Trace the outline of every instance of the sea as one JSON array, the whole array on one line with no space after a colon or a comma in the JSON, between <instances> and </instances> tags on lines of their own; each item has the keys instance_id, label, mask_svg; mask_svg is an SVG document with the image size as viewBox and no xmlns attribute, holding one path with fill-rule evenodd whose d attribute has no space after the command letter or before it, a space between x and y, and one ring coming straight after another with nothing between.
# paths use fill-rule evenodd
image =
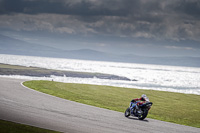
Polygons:
<instances>
[{"instance_id":1,"label":"sea","mask_svg":"<svg viewBox=\"0 0 200 133\"><path fill-rule=\"evenodd\" d=\"M189 94L193 94L200 95L200 68L196 67L169 66L161 65L140 64L128 63L112 62L98 61L80 60L74 59L54 58L42 57L28 56L10 55L0 54L0 63L8 64L13 65L19 65L28 67L32 66L33 67L37 67L50 69L72 71L81 72L102 73L107 74L111 74L124 77L131 79L130 81L123 80L101 79L95 77L91 78L81 78L67 77L66 75L60 76L51 75L50 77L34 77L19 75L0 75L0 77L16 78L20 79L37 80L51 80L61 82L72 83L103 85L131 88L143 89L164 91L175 92Z\"/></svg>"}]
</instances>

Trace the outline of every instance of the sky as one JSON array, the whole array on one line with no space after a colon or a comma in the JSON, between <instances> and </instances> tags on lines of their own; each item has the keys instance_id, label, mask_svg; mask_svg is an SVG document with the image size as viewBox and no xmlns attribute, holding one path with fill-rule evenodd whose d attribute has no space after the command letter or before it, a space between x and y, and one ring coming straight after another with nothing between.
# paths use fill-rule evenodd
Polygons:
<instances>
[{"instance_id":1,"label":"sky","mask_svg":"<svg viewBox=\"0 0 200 133\"><path fill-rule=\"evenodd\" d=\"M0 34L23 40L31 43L40 44L66 50L89 49L118 54L132 54L146 56L185 56L200 57L200 0L0 0Z\"/></svg>"}]
</instances>

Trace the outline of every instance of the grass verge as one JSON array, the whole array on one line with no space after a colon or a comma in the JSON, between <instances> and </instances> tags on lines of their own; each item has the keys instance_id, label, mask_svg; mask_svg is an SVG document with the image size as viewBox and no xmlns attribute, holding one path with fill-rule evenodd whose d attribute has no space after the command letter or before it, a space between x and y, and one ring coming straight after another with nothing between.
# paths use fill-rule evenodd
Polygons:
<instances>
[{"instance_id":1,"label":"grass verge","mask_svg":"<svg viewBox=\"0 0 200 133\"><path fill-rule=\"evenodd\" d=\"M122 112L129 106L129 102L134 98L140 97L143 93L147 95L154 104L153 104L152 108L149 113L148 117L151 118L175 123L185 125L196 127L200 128L200 104L199 106L200 99L200 95L185 94L168 92L149 90L133 89L129 88L125 88L106 86L90 85L84 84L80 84L64 83L48 81L29 81L22 83L26 86L35 90L69 100L78 102L99 107L117 111Z\"/></svg>"},{"instance_id":2,"label":"grass verge","mask_svg":"<svg viewBox=\"0 0 200 133\"><path fill-rule=\"evenodd\" d=\"M16 123L8 121L2 120L0 120L0 132L3 133L58 133L58 132L50 130L40 128L26 125Z\"/></svg>"}]
</instances>

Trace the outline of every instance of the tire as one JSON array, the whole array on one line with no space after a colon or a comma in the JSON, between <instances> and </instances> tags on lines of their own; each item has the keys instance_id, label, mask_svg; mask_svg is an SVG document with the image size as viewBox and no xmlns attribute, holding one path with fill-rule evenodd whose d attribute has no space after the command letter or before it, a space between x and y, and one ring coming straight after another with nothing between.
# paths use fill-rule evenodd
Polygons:
<instances>
[{"instance_id":1,"label":"tire","mask_svg":"<svg viewBox=\"0 0 200 133\"><path fill-rule=\"evenodd\" d=\"M125 112L125 117L129 117L130 115L130 108L127 108Z\"/></svg>"},{"instance_id":2,"label":"tire","mask_svg":"<svg viewBox=\"0 0 200 133\"><path fill-rule=\"evenodd\" d=\"M139 116L138 115L139 120L143 120L147 117L148 113L148 110L144 109L146 110L143 110L143 114Z\"/></svg>"}]
</instances>

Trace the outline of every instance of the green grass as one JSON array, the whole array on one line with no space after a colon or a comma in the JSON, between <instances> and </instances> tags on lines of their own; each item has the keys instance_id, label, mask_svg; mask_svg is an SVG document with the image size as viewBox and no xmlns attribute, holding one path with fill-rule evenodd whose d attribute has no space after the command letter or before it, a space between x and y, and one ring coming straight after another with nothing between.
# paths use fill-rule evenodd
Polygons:
<instances>
[{"instance_id":1,"label":"green grass","mask_svg":"<svg viewBox=\"0 0 200 133\"><path fill-rule=\"evenodd\" d=\"M134 98L139 98L142 94L146 94L150 99L154 103L149 113L148 117L150 118L176 123L200 128L200 106L199 104L200 100L200 96L198 95L185 94L168 92L161 91L147 90L137 89L125 88L106 86L80 84L64 83L48 81L28 81L23 84L30 88L52 95L62 98L70 100L99 107L117 111L122 112L128 107L130 102Z\"/></svg>"},{"instance_id":2,"label":"green grass","mask_svg":"<svg viewBox=\"0 0 200 133\"><path fill-rule=\"evenodd\" d=\"M0 120L0 132L3 133L58 133L58 132L50 130L39 128L31 126L20 124L16 123L3 120Z\"/></svg>"}]
</instances>

